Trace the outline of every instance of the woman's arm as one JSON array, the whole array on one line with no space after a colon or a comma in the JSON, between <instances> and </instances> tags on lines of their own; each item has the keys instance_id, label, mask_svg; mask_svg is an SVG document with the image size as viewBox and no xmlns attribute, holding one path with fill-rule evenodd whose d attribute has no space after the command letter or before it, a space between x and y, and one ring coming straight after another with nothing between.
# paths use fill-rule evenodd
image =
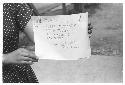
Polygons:
<instances>
[{"instance_id":1,"label":"woman's arm","mask_svg":"<svg viewBox=\"0 0 125 85\"><path fill-rule=\"evenodd\" d=\"M35 43L34 40L34 36L33 27L32 20L29 20L29 21L26 26L24 30L24 32L30 40L34 43Z\"/></svg>"}]
</instances>

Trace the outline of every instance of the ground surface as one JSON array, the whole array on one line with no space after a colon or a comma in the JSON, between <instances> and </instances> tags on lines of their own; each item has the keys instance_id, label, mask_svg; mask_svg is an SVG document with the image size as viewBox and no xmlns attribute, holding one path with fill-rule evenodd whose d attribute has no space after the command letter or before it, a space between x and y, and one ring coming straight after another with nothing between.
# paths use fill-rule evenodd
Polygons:
<instances>
[{"instance_id":1,"label":"ground surface","mask_svg":"<svg viewBox=\"0 0 125 85\"><path fill-rule=\"evenodd\" d=\"M40 83L73 83L97 83L102 82L100 83L114 82L112 83L118 82L116 83L122 82L122 57L104 56L93 55L87 60L83 59L83 60L63 61L49 60L39 60L39 62L32 65L32 69L33 68Z\"/></svg>"}]
</instances>

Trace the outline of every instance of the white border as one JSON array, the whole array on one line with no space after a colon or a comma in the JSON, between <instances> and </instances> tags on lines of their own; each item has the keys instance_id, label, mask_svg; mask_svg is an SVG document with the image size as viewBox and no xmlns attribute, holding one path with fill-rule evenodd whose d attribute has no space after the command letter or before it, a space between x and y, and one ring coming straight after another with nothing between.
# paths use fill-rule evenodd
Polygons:
<instances>
[{"instance_id":1,"label":"white border","mask_svg":"<svg viewBox=\"0 0 125 85\"><path fill-rule=\"evenodd\" d=\"M12 2L17 3L72 3L70 2L75 3L124 3L124 0L1 0L1 2L14 3Z\"/></svg>"},{"instance_id":2,"label":"white border","mask_svg":"<svg viewBox=\"0 0 125 85\"><path fill-rule=\"evenodd\" d=\"M3 26L3 3L14 3L12 2L17 3L124 3L124 0L1 0L0 3L0 13L1 11L0 16L0 21L1 19L0 24L0 53L1 51L0 56L1 56L0 59L1 60L0 69L1 73L0 71L0 83L2 83L2 49L3 45L2 47L3 42L2 44L3 36L2 37L3 33L3 28L2 30ZM82 85L84 84L87 85L85 84L89 85L93 84L94 85L101 85L99 84L104 85L102 84L112 85L110 84L117 85L115 84L120 85L124 84L124 80L123 83L41 83L39 84L51 85L49 84L56 85L60 85L58 84L62 85L67 84L72 84L72 85L76 84L77 85ZM123 65L124 65L125 65L124 60L125 60L123 56ZM123 77L123 81L124 79L125 74ZM124 10L125 9L124 5L125 6L124 4L123 8L124 6ZM124 34L124 30L123 28L123 32ZM122 16L125 16L125 12L124 15ZM123 41L124 43L124 38ZM12 82L11 84L13 85ZM125 67L125 66L124 66L122 67ZM124 29L124 26L123 27ZM123 49L124 51L124 48ZM124 55L124 52L123 53Z\"/></svg>"},{"instance_id":3,"label":"white border","mask_svg":"<svg viewBox=\"0 0 125 85\"><path fill-rule=\"evenodd\" d=\"M2 42L4 41L2 41L3 39L2 35L3 37L3 28L2 30L3 26L3 10L2 12L3 8L3 6L4 5L0 4L0 12L1 10L0 17L0 61L1 59L0 66L0 72L1 70L0 75L2 75L2 52L3 48L2 50L3 44ZM2 81L1 82L2 76L0 76L0 84Z\"/></svg>"}]
</instances>

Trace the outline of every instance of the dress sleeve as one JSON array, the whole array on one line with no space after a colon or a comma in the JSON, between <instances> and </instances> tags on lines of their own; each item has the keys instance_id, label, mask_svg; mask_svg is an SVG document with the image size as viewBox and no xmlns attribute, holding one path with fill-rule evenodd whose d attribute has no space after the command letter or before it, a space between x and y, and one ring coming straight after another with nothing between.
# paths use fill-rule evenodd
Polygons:
<instances>
[{"instance_id":1,"label":"dress sleeve","mask_svg":"<svg viewBox=\"0 0 125 85\"><path fill-rule=\"evenodd\" d=\"M17 7L18 8L17 12L18 10L17 15L17 19L18 27L21 31L24 30L25 27L31 18L32 12L33 10L28 7L27 5L23 4L18 4Z\"/></svg>"}]
</instances>

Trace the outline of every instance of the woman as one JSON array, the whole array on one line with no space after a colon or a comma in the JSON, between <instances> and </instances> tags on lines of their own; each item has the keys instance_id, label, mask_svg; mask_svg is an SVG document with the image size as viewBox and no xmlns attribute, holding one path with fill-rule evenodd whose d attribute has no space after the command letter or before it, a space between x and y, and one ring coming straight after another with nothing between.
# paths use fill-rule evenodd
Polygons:
<instances>
[{"instance_id":1,"label":"woman","mask_svg":"<svg viewBox=\"0 0 125 85\"><path fill-rule=\"evenodd\" d=\"M33 33L32 28L31 30L32 25L30 21L31 16L32 14L32 10L28 8L25 4L13 3L4 3L3 6L3 82L6 83L38 83L38 81L30 65L37 61L38 59L35 55L35 54L23 48L18 48L19 38L19 33L20 31L24 31L29 38L32 40L30 41L34 41L33 37Z\"/></svg>"}]
</instances>

